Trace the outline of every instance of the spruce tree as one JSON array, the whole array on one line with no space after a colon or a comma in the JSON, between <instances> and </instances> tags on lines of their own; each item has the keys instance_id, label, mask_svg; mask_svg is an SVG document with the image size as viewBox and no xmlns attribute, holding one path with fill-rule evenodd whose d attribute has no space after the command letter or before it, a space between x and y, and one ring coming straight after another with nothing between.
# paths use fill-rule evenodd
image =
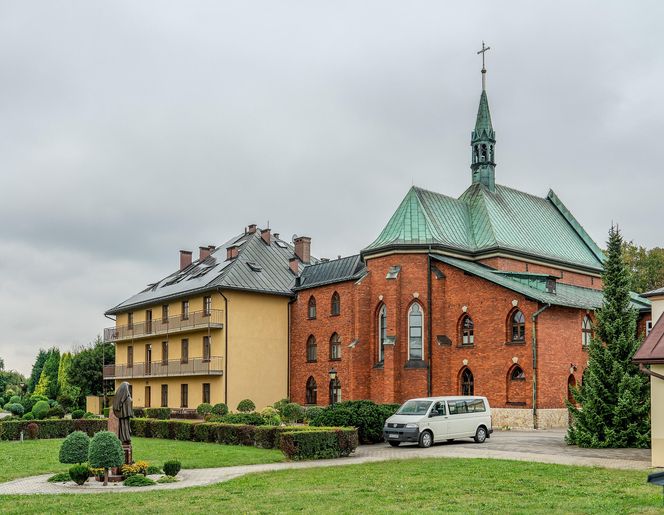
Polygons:
<instances>
[{"instance_id":1,"label":"spruce tree","mask_svg":"<svg viewBox=\"0 0 664 515\"><path fill-rule=\"evenodd\" d=\"M33 365L31 375L28 381L27 388L28 393L34 392L37 384L38 384L44 364L48 356L46 350L40 349L35 361Z\"/></svg>"},{"instance_id":2,"label":"spruce tree","mask_svg":"<svg viewBox=\"0 0 664 515\"><path fill-rule=\"evenodd\" d=\"M596 312L595 332L588 348L589 360L580 387L573 390L573 395L580 408L568 403L572 421L567 434L568 443L586 447L648 447L650 443L650 402L649 381L630 360L640 345L640 339L637 335L637 312L631 305L630 286L630 275L622 256L623 244L619 229L611 227L603 273L603 304Z\"/></svg>"}]
</instances>

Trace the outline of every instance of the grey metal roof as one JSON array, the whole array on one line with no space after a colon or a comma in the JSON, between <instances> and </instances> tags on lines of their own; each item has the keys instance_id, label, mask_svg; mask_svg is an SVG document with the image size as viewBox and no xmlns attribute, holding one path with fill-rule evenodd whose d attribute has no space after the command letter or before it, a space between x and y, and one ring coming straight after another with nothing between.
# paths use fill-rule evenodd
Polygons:
<instances>
[{"instance_id":1,"label":"grey metal roof","mask_svg":"<svg viewBox=\"0 0 664 515\"><path fill-rule=\"evenodd\" d=\"M292 289L295 283L295 277L289 266L289 259L294 256L294 247L289 243L271 236L271 245L265 244L258 229L255 233L241 234L229 240L214 250L207 259L194 261L189 267L175 272L151 285L147 288L107 311L106 314L110 315L138 307L219 288L246 290L278 295L292 295ZM226 260L228 247L238 245L238 256L232 260ZM300 273L305 267L300 262L299 267ZM254 270L247 264L255 264ZM318 262L313 257L311 261Z\"/></svg>"},{"instance_id":2,"label":"grey metal roof","mask_svg":"<svg viewBox=\"0 0 664 515\"><path fill-rule=\"evenodd\" d=\"M641 294L642 297L650 297L664 295L664 287L662 287L657 289L646 292Z\"/></svg>"},{"instance_id":3,"label":"grey metal roof","mask_svg":"<svg viewBox=\"0 0 664 515\"><path fill-rule=\"evenodd\" d=\"M296 283L295 290L300 290L322 285L335 283L358 279L365 273L366 268L359 254L333 260L321 262L314 265L306 266L300 275L299 281Z\"/></svg>"}]
</instances>

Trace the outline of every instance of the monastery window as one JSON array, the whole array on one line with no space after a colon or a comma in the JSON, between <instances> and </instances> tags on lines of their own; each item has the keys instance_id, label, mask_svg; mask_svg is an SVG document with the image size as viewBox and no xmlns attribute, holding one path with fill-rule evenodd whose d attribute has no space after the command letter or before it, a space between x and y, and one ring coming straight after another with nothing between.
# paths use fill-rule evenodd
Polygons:
<instances>
[{"instance_id":1,"label":"monastery window","mask_svg":"<svg viewBox=\"0 0 664 515\"><path fill-rule=\"evenodd\" d=\"M127 368L133 368L134 354L133 352L134 350L133 346L129 345L127 349Z\"/></svg>"},{"instance_id":2,"label":"monastery window","mask_svg":"<svg viewBox=\"0 0 664 515\"><path fill-rule=\"evenodd\" d=\"M162 384L161 387L161 407L168 407L168 385L166 384Z\"/></svg>"},{"instance_id":3,"label":"monastery window","mask_svg":"<svg viewBox=\"0 0 664 515\"><path fill-rule=\"evenodd\" d=\"M515 366L514 366L510 374L510 380L513 381L521 381L525 380L525 374L521 367L517 365Z\"/></svg>"},{"instance_id":4,"label":"monastery window","mask_svg":"<svg viewBox=\"0 0 664 515\"><path fill-rule=\"evenodd\" d=\"M187 408L188 406L188 384L181 384L181 407L183 408Z\"/></svg>"},{"instance_id":5,"label":"monastery window","mask_svg":"<svg viewBox=\"0 0 664 515\"><path fill-rule=\"evenodd\" d=\"M204 336L203 339L203 362L209 362L211 359L211 340L210 336Z\"/></svg>"},{"instance_id":6,"label":"monastery window","mask_svg":"<svg viewBox=\"0 0 664 515\"><path fill-rule=\"evenodd\" d=\"M460 394L466 396L470 396L474 395L474 377L470 369L466 367L464 367L460 375Z\"/></svg>"},{"instance_id":7,"label":"monastery window","mask_svg":"<svg viewBox=\"0 0 664 515\"><path fill-rule=\"evenodd\" d=\"M314 405L317 404L317 384L313 376L310 376L307 381L306 386L306 404Z\"/></svg>"},{"instance_id":8,"label":"monastery window","mask_svg":"<svg viewBox=\"0 0 664 515\"><path fill-rule=\"evenodd\" d=\"M410 309L408 317L409 321L409 360L423 360L423 316L421 306L417 303L413 303Z\"/></svg>"},{"instance_id":9,"label":"monastery window","mask_svg":"<svg viewBox=\"0 0 664 515\"><path fill-rule=\"evenodd\" d=\"M582 328L582 347L587 348L590 344L593 334L592 324L590 319L587 315L583 317Z\"/></svg>"},{"instance_id":10,"label":"monastery window","mask_svg":"<svg viewBox=\"0 0 664 515\"><path fill-rule=\"evenodd\" d=\"M474 323L472 319L469 315L464 315L461 320L460 327L460 339L461 345L474 345Z\"/></svg>"},{"instance_id":11,"label":"monastery window","mask_svg":"<svg viewBox=\"0 0 664 515\"><path fill-rule=\"evenodd\" d=\"M338 293L334 292L332 296L331 303L331 315L335 316L340 314L340 297Z\"/></svg>"},{"instance_id":12,"label":"monastery window","mask_svg":"<svg viewBox=\"0 0 664 515\"><path fill-rule=\"evenodd\" d=\"M152 310L146 310L145 317L145 330L146 334L148 334L152 333Z\"/></svg>"},{"instance_id":13,"label":"monastery window","mask_svg":"<svg viewBox=\"0 0 664 515\"><path fill-rule=\"evenodd\" d=\"M203 316L209 316L211 315L212 307L212 300L211 296L205 296L203 300Z\"/></svg>"},{"instance_id":14,"label":"monastery window","mask_svg":"<svg viewBox=\"0 0 664 515\"><path fill-rule=\"evenodd\" d=\"M148 408L151 407L151 386L145 386L145 392L144 407Z\"/></svg>"},{"instance_id":15,"label":"monastery window","mask_svg":"<svg viewBox=\"0 0 664 515\"><path fill-rule=\"evenodd\" d=\"M169 312L169 305L167 304L163 305L162 306L162 323L166 324L167 322L168 324Z\"/></svg>"},{"instance_id":16,"label":"monastery window","mask_svg":"<svg viewBox=\"0 0 664 515\"><path fill-rule=\"evenodd\" d=\"M189 352L189 343L188 339L182 339L181 342L181 363L183 364L187 364L188 362Z\"/></svg>"},{"instance_id":17,"label":"monastery window","mask_svg":"<svg viewBox=\"0 0 664 515\"><path fill-rule=\"evenodd\" d=\"M308 306L308 318L311 319L316 319L316 301L314 296L309 297Z\"/></svg>"},{"instance_id":18,"label":"monastery window","mask_svg":"<svg viewBox=\"0 0 664 515\"><path fill-rule=\"evenodd\" d=\"M211 401L211 394L210 383L203 383L202 388L202 402L204 403L208 403L208 405Z\"/></svg>"},{"instance_id":19,"label":"monastery window","mask_svg":"<svg viewBox=\"0 0 664 515\"><path fill-rule=\"evenodd\" d=\"M330 339L330 360L341 360L341 343L339 335L335 331Z\"/></svg>"},{"instance_id":20,"label":"monastery window","mask_svg":"<svg viewBox=\"0 0 664 515\"><path fill-rule=\"evenodd\" d=\"M134 318L134 313L132 312L128 312L127 315L127 329L129 330L133 330Z\"/></svg>"},{"instance_id":21,"label":"monastery window","mask_svg":"<svg viewBox=\"0 0 664 515\"><path fill-rule=\"evenodd\" d=\"M317 362L317 344L314 336L310 335L307 341L306 351L307 355L307 362Z\"/></svg>"},{"instance_id":22,"label":"monastery window","mask_svg":"<svg viewBox=\"0 0 664 515\"><path fill-rule=\"evenodd\" d=\"M510 341L515 342L521 342L525 341L525 318L523 314L520 310L515 310L512 314L510 318Z\"/></svg>"},{"instance_id":23,"label":"monastery window","mask_svg":"<svg viewBox=\"0 0 664 515\"><path fill-rule=\"evenodd\" d=\"M330 387L330 404L335 404L341 402L342 398L341 397L341 384L338 377L330 381L329 389Z\"/></svg>"},{"instance_id":24,"label":"monastery window","mask_svg":"<svg viewBox=\"0 0 664 515\"><path fill-rule=\"evenodd\" d=\"M162 365L164 366L168 366L168 359L169 361L168 352L168 341L162 341Z\"/></svg>"},{"instance_id":25,"label":"monastery window","mask_svg":"<svg viewBox=\"0 0 664 515\"><path fill-rule=\"evenodd\" d=\"M379 311L378 320L378 362L382 363L384 359L384 346L386 341L387 335L387 313L386 306L383 304Z\"/></svg>"},{"instance_id":26,"label":"monastery window","mask_svg":"<svg viewBox=\"0 0 664 515\"><path fill-rule=\"evenodd\" d=\"M187 300L183 300L181 306L181 316L182 320L187 320L189 317L189 301Z\"/></svg>"}]
</instances>

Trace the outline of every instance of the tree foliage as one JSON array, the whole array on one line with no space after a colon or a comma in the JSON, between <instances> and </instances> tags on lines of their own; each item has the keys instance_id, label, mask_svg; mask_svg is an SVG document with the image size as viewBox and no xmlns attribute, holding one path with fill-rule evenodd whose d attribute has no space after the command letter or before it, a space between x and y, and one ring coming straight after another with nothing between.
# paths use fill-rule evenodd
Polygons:
<instances>
[{"instance_id":1,"label":"tree foliage","mask_svg":"<svg viewBox=\"0 0 664 515\"><path fill-rule=\"evenodd\" d=\"M650 249L625 242L623 245L623 257L630 274L630 287L632 291L641 293L662 287L664 284L664 248L657 247Z\"/></svg>"},{"instance_id":2,"label":"tree foliage","mask_svg":"<svg viewBox=\"0 0 664 515\"><path fill-rule=\"evenodd\" d=\"M58 394L58 372L60 365L60 352L58 348L54 347L48 350L46 359L43 366L37 386L35 388L35 393L46 396L50 399L56 399Z\"/></svg>"},{"instance_id":3,"label":"tree foliage","mask_svg":"<svg viewBox=\"0 0 664 515\"><path fill-rule=\"evenodd\" d=\"M40 349L32 368L31 374L27 386L27 393L33 393L39 380L41 376L41 373L47 358L47 353L44 349Z\"/></svg>"},{"instance_id":4,"label":"tree foliage","mask_svg":"<svg viewBox=\"0 0 664 515\"><path fill-rule=\"evenodd\" d=\"M80 348L72 357L68 372L68 380L70 385L79 388L79 405L84 401L85 396L92 395L102 395L107 392L112 391L113 385L113 381L103 381L103 368L104 364L113 364L115 360L115 348L111 343L103 343L99 335L96 340L86 347Z\"/></svg>"},{"instance_id":5,"label":"tree foliage","mask_svg":"<svg viewBox=\"0 0 664 515\"><path fill-rule=\"evenodd\" d=\"M630 303L630 275L623 258L623 240L617 228L612 227L609 233L608 249L603 274L603 306L595 312L597 321L594 335L589 346L589 361L580 388L574 389L573 396L580 405L580 409L568 402L572 420L567 436L567 442L585 447L648 447L650 439L650 405L649 382L647 376L641 374L631 360L640 343L637 333L637 314Z\"/></svg>"}]
</instances>

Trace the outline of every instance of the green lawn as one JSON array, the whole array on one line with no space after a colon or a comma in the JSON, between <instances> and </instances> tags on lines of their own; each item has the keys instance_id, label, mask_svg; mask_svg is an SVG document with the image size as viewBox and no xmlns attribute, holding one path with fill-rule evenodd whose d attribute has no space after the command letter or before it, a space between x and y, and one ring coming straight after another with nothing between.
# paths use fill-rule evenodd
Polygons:
<instances>
[{"instance_id":1,"label":"green lawn","mask_svg":"<svg viewBox=\"0 0 664 515\"><path fill-rule=\"evenodd\" d=\"M0 496L0 513L97 513L102 506L104 513L268 513L293 512L320 513L398 512L509 513L662 513L661 489L645 484L646 472L625 471L496 460L466 459L419 459L327 468L304 469L250 475L217 485L181 490L116 494L44 496Z\"/></svg>"},{"instance_id":2,"label":"green lawn","mask_svg":"<svg viewBox=\"0 0 664 515\"><path fill-rule=\"evenodd\" d=\"M160 439L132 438L134 460L145 460L152 464L161 466L167 459L180 459L184 468L203 468L250 464L279 462L285 460L283 453L278 450L269 450L243 446L234 446ZM0 441L0 482L27 476L65 471L70 467L57 462L62 439L28 440L23 442L11 441Z\"/></svg>"}]
</instances>

